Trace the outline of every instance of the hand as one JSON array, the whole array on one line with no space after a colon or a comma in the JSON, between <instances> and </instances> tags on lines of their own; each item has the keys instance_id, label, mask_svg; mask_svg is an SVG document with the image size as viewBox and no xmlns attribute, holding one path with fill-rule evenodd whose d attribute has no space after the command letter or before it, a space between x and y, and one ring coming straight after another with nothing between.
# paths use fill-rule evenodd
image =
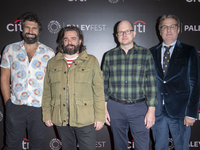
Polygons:
<instances>
[{"instance_id":1,"label":"hand","mask_svg":"<svg viewBox=\"0 0 200 150\"><path fill-rule=\"evenodd\" d=\"M95 126L96 130L99 130L103 127L104 123L102 122L98 122L97 120L94 124L94 128Z\"/></svg>"},{"instance_id":2,"label":"hand","mask_svg":"<svg viewBox=\"0 0 200 150\"><path fill-rule=\"evenodd\" d=\"M47 120L49 121L45 121L45 125L48 127L53 126L53 122L52 124L51 120Z\"/></svg>"},{"instance_id":3,"label":"hand","mask_svg":"<svg viewBox=\"0 0 200 150\"><path fill-rule=\"evenodd\" d=\"M151 128L155 123L155 107L149 107L148 111L145 117L144 123L145 123L147 129Z\"/></svg>"},{"instance_id":4,"label":"hand","mask_svg":"<svg viewBox=\"0 0 200 150\"><path fill-rule=\"evenodd\" d=\"M185 124L188 128L188 126L193 126L194 123L196 119L194 118L190 118L186 116L185 115L184 122L184 126Z\"/></svg>"},{"instance_id":5,"label":"hand","mask_svg":"<svg viewBox=\"0 0 200 150\"><path fill-rule=\"evenodd\" d=\"M109 113L107 109L107 102L105 102L105 122L109 127L110 125L110 117Z\"/></svg>"}]
</instances>

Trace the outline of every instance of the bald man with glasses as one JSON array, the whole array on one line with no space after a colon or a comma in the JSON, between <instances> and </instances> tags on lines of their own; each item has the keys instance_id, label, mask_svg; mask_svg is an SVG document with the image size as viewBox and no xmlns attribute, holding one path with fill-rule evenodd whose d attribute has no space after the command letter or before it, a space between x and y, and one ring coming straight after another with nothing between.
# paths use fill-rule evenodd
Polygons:
<instances>
[{"instance_id":1,"label":"bald man with glasses","mask_svg":"<svg viewBox=\"0 0 200 150\"><path fill-rule=\"evenodd\" d=\"M107 52L105 56L105 60L103 63L104 85L106 114L106 124L110 126L113 134L114 144L114 150L128 150L128 135L129 127L134 140L135 150L149 150L149 129L154 125L155 119L155 107L157 103L156 98L156 82L153 58L150 51L143 47L139 46L133 41L137 32L133 30L133 25L128 21L124 20L118 24L116 36L120 44L120 46L111 50Z\"/></svg>"}]
</instances>

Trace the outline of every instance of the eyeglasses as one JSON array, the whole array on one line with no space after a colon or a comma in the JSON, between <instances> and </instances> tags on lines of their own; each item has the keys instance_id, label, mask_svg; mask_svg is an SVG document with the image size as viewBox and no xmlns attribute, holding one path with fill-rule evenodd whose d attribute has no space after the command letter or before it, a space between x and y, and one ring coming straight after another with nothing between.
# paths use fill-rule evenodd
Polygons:
<instances>
[{"instance_id":1,"label":"eyeglasses","mask_svg":"<svg viewBox=\"0 0 200 150\"><path fill-rule=\"evenodd\" d=\"M168 26L170 29L171 30L175 30L178 25L177 24L173 24L169 26L165 25L161 26L161 28L164 32L164 30L168 30Z\"/></svg>"},{"instance_id":2,"label":"eyeglasses","mask_svg":"<svg viewBox=\"0 0 200 150\"><path fill-rule=\"evenodd\" d=\"M125 31L121 31L117 32L117 35L121 36L125 34L124 33L127 35L128 35L132 32L130 31L135 31L133 30L127 30Z\"/></svg>"}]
</instances>

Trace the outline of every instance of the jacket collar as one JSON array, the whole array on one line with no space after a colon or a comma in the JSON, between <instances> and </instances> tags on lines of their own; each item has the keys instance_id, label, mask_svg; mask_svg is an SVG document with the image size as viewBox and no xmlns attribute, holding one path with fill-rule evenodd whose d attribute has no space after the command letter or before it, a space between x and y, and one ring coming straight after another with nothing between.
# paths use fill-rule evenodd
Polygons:
<instances>
[{"instance_id":1,"label":"jacket collar","mask_svg":"<svg viewBox=\"0 0 200 150\"><path fill-rule=\"evenodd\" d=\"M77 59L78 60L83 60L81 61L88 60L89 59L88 55L86 51L84 51L80 53ZM58 52L56 56L55 55L56 59L56 60L65 59L65 54L64 53Z\"/></svg>"},{"instance_id":2,"label":"jacket collar","mask_svg":"<svg viewBox=\"0 0 200 150\"><path fill-rule=\"evenodd\" d=\"M176 60L180 54L182 46L180 41L177 40L177 41L174 48L169 64L169 68L168 68L165 76L167 76L167 75L171 70L173 66L174 65ZM157 54L157 56L158 68L160 72L161 76L164 76L162 71L162 67L160 61L161 63L161 52L162 44L158 45L156 48L158 56Z\"/></svg>"}]
</instances>

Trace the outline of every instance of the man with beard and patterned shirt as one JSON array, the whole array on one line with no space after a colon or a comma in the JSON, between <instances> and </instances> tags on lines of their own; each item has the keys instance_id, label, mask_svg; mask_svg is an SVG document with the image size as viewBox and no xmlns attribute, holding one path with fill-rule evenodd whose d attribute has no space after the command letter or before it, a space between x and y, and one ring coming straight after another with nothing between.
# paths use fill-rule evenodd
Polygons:
<instances>
[{"instance_id":1,"label":"man with beard and patterned shirt","mask_svg":"<svg viewBox=\"0 0 200 150\"><path fill-rule=\"evenodd\" d=\"M23 41L11 44L6 47L3 53L1 64L1 89L6 109L6 121L5 125L6 129L6 145L4 150L17 150L22 149L21 143L25 135L26 129L27 131L28 137L31 150L43 150L43 144L45 136L46 127L42 121L42 110L41 108L42 102L43 82L47 64L48 60L55 55L53 50L45 45L39 42L38 39L42 29L40 20L38 16L34 13L28 12L23 15L20 19L22 25L23 31L22 35L24 39Z\"/></svg>"},{"instance_id":2,"label":"man with beard and patterned shirt","mask_svg":"<svg viewBox=\"0 0 200 150\"><path fill-rule=\"evenodd\" d=\"M43 112L43 120L47 126L51 126L54 124L56 125L59 135L62 141L62 149L65 150L67 149L72 150L76 149L78 143L80 150L95 150L96 138L96 134L95 130L99 130L103 127L105 120L104 92L103 82L103 78L98 61L94 56L87 54L85 47L83 44L83 36L82 32L79 28L72 26L68 27L64 27L60 32L58 38L59 45L57 55L48 62L44 83L43 102L42 106Z\"/></svg>"}]
</instances>

